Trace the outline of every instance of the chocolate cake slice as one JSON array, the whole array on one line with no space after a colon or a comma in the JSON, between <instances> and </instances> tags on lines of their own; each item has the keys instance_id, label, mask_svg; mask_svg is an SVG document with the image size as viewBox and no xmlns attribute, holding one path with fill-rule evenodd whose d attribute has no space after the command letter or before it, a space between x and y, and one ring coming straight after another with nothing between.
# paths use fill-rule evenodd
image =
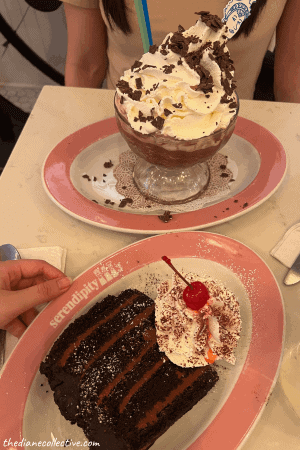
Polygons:
<instances>
[{"instance_id":1,"label":"chocolate cake slice","mask_svg":"<svg viewBox=\"0 0 300 450\"><path fill-rule=\"evenodd\" d=\"M54 399L64 417L82 428L87 438L92 442L97 442L103 450L146 450L175 422L195 405L215 384L219 377L212 366L193 368L183 368L173 364L159 349L156 341L154 300L134 289L128 289L116 297L110 295L93 306L89 311L70 324L54 344L45 361L41 363L40 372L45 374L54 393Z\"/></svg>"}]
</instances>

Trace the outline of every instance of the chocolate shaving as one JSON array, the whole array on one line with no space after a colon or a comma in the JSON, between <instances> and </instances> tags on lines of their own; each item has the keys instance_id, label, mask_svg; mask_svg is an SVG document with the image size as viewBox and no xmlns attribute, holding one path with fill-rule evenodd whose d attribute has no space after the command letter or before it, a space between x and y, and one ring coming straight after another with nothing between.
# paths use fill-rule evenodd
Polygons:
<instances>
[{"instance_id":1,"label":"chocolate shaving","mask_svg":"<svg viewBox=\"0 0 300 450\"><path fill-rule=\"evenodd\" d=\"M213 15L211 14L207 11L201 11L197 13L194 13L201 16L201 20L210 28L214 31L217 32L218 30L223 28L223 24L221 20L217 15Z\"/></svg>"},{"instance_id":2,"label":"chocolate shaving","mask_svg":"<svg viewBox=\"0 0 300 450\"><path fill-rule=\"evenodd\" d=\"M132 89L130 87L128 82L124 80L119 80L116 85L122 93L124 93L128 94Z\"/></svg>"},{"instance_id":3,"label":"chocolate shaving","mask_svg":"<svg viewBox=\"0 0 300 450\"><path fill-rule=\"evenodd\" d=\"M130 95L129 96L133 99L131 100L140 101L141 95L142 97L142 92L137 90L135 91Z\"/></svg>"},{"instance_id":4,"label":"chocolate shaving","mask_svg":"<svg viewBox=\"0 0 300 450\"><path fill-rule=\"evenodd\" d=\"M175 65L171 64L169 65L164 65L163 68L164 68L163 72L166 74L171 74L173 70L175 67Z\"/></svg>"},{"instance_id":5,"label":"chocolate shaving","mask_svg":"<svg viewBox=\"0 0 300 450\"><path fill-rule=\"evenodd\" d=\"M91 181L91 179L87 174L83 174L85 175L82 175L82 178L84 178L88 180L89 181Z\"/></svg>"},{"instance_id":6,"label":"chocolate shaving","mask_svg":"<svg viewBox=\"0 0 300 450\"><path fill-rule=\"evenodd\" d=\"M119 205L120 209L121 208L125 207L128 204L132 204L133 202L134 201L130 198L125 198L123 199L122 199Z\"/></svg>"},{"instance_id":7,"label":"chocolate shaving","mask_svg":"<svg viewBox=\"0 0 300 450\"><path fill-rule=\"evenodd\" d=\"M173 113L168 109L166 107L164 110L164 113L166 117L170 115L171 114Z\"/></svg>"},{"instance_id":8,"label":"chocolate shaving","mask_svg":"<svg viewBox=\"0 0 300 450\"><path fill-rule=\"evenodd\" d=\"M113 167L113 164L111 160L109 160L109 161L104 163L104 167L106 168L110 168Z\"/></svg>"},{"instance_id":9,"label":"chocolate shaving","mask_svg":"<svg viewBox=\"0 0 300 450\"><path fill-rule=\"evenodd\" d=\"M141 61L137 61L137 59L131 67L131 70L134 71L134 69L139 68L141 67L143 63Z\"/></svg>"},{"instance_id":10,"label":"chocolate shaving","mask_svg":"<svg viewBox=\"0 0 300 450\"><path fill-rule=\"evenodd\" d=\"M157 68L157 66L146 64L142 67L142 70L144 70L148 68Z\"/></svg>"},{"instance_id":11,"label":"chocolate shaving","mask_svg":"<svg viewBox=\"0 0 300 450\"><path fill-rule=\"evenodd\" d=\"M187 39L189 43L197 44L200 40L199 37L198 37L194 35L191 36L186 37L186 39Z\"/></svg>"},{"instance_id":12,"label":"chocolate shaving","mask_svg":"<svg viewBox=\"0 0 300 450\"><path fill-rule=\"evenodd\" d=\"M178 32L182 33L183 32L186 30L180 25L178 25Z\"/></svg>"},{"instance_id":13,"label":"chocolate shaving","mask_svg":"<svg viewBox=\"0 0 300 450\"><path fill-rule=\"evenodd\" d=\"M178 109L181 109L182 108L182 104L180 103L175 104L177 103L175 103L171 105Z\"/></svg>"},{"instance_id":14,"label":"chocolate shaving","mask_svg":"<svg viewBox=\"0 0 300 450\"><path fill-rule=\"evenodd\" d=\"M179 54L182 56L186 56L188 52L188 41L181 33L177 32L175 32L171 38L170 41L172 42L168 44L168 48L174 52L174 53Z\"/></svg>"},{"instance_id":15,"label":"chocolate shaving","mask_svg":"<svg viewBox=\"0 0 300 450\"><path fill-rule=\"evenodd\" d=\"M159 130L161 130L163 127L164 123L164 119L162 117L158 116L156 118L151 121L151 124Z\"/></svg>"},{"instance_id":16,"label":"chocolate shaving","mask_svg":"<svg viewBox=\"0 0 300 450\"><path fill-rule=\"evenodd\" d=\"M157 50L158 48L156 44L154 44L150 46L149 49L149 53L154 54Z\"/></svg>"},{"instance_id":17,"label":"chocolate shaving","mask_svg":"<svg viewBox=\"0 0 300 450\"><path fill-rule=\"evenodd\" d=\"M165 56L169 54L168 53L165 49L161 49L160 52L161 54Z\"/></svg>"},{"instance_id":18,"label":"chocolate shaving","mask_svg":"<svg viewBox=\"0 0 300 450\"><path fill-rule=\"evenodd\" d=\"M106 199L105 202L105 204L109 204L113 205L116 203L110 200L111 199Z\"/></svg>"},{"instance_id":19,"label":"chocolate shaving","mask_svg":"<svg viewBox=\"0 0 300 450\"><path fill-rule=\"evenodd\" d=\"M221 97L220 102L221 103L230 103L231 101L231 99L227 97L227 94L226 93Z\"/></svg>"},{"instance_id":20,"label":"chocolate shaving","mask_svg":"<svg viewBox=\"0 0 300 450\"><path fill-rule=\"evenodd\" d=\"M141 89L142 87L142 80L141 78L137 78L135 81L136 83L136 87L137 89Z\"/></svg>"},{"instance_id":21,"label":"chocolate shaving","mask_svg":"<svg viewBox=\"0 0 300 450\"><path fill-rule=\"evenodd\" d=\"M173 217L170 212L171 211L166 211L162 214L164 215L159 215L158 218L165 223L168 223Z\"/></svg>"}]
</instances>

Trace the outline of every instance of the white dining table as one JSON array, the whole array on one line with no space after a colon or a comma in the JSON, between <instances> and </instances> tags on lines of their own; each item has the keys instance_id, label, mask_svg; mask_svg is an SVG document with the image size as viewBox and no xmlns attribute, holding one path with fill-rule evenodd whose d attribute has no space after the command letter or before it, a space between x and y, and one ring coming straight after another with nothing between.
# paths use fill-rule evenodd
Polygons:
<instances>
[{"instance_id":1,"label":"white dining table","mask_svg":"<svg viewBox=\"0 0 300 450\"><path fill-rule=\"evenodd\" d=\"M58 143L70 134L92 123L114 116L113 100L114 92L109 90L44 86L4 170L0 178L0 244L11 243L18 248L25 248L49 246L58 246L67 249L66 274L71 277L77 276L101 259L126 246L149 236L148 235L125 233L97 227L80 221L69 215L53 203L44 190L41 173L43 164L47 156ZM246 213L221 224L208 227L204 231L222 234L239 241L252 249L262 258L272 271L282 292L286 321L286 331L284 349L284 355L300 340L300 283L287 287L282 283L288 269L269 254L271 250L289 228L300 220L300 104L240 100L240 116L253 121L266 128L278 138L285 150L288 162L287 173L282 183L273 195L257 207ZM259 419L242 446L242 450L295 450L300 448L300 419L290 407L279 378Z\"/></svg>"}]
</instances>

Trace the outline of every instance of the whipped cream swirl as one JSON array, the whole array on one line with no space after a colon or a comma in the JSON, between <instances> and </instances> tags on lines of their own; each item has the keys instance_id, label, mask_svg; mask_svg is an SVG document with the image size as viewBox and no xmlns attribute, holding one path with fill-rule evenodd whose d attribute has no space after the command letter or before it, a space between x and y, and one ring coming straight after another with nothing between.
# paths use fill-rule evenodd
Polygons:
<instances>
[{"instance_id":1,"label":"whipped cream swirl","mask_svg":"<svg viewBox=\"0 0 300 450\"><path fill-rule=\"evenodd\" d=\"M175 274L171 281L167 280L161 283L157 289L158 295L155 301L155 316L157 340L160 351L164 352L173 363L182 367L196 367L208 365L209 352L214 354L217 360L222 359L234 365L236 360L234 350L240 337L241 323L239 304L234 294L225 287L209 279L204 279L194 274L183 275L189 282L196 281L202 282L208 290L210 297L206 305L200 311L194 311L187 307L183 299L183 292L187 285Z\"/></svg>"},{"instance_id":2,"label":"whipped cream swirl","mask_svg":"<svg viewBox=\"0 0 300 450\"><path fill-rule=\"evenodd\" d=\"M183 140L197 139L211 134L219 129L227 127L238 107L234 91L236 86L233 81L234 67L226 43L228 39L228 29L218 17L202 11L196 24L186 31L179 25L178 32L168 34L160 46L153 45L147 53L128 70L124 74L117 84L117 90L122 106L133 129L143 134L147 134L159 131L164 135Z\"/></svg>"}]
</instances>

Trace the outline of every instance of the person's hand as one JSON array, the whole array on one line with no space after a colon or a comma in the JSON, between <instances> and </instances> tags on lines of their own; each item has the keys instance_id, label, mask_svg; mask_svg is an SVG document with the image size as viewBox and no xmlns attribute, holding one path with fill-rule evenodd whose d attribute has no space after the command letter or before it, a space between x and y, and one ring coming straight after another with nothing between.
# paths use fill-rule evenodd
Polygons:
<instances>
[{"instance_id":1,"label":"person's hand","mask_svg":"<svg viewBox=\"0 0 300 450\"><path fill-rule=\"evenodd\" d=\"M38 305L56 298L63 293L70 287L72 280L59 270L46 262L41 260L17 260L0 262L0 328L8 331L16 337L20 337L27 327L38 314L34 306Z\"/></svg>"}]
</instances>

